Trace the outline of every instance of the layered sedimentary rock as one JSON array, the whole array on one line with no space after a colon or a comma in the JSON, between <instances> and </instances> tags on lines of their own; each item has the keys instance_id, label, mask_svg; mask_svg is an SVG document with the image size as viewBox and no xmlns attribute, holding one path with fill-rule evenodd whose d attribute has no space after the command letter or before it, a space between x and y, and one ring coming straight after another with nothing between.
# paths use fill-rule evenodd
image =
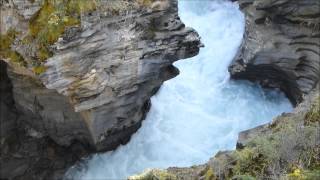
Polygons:
<instances>
[{"instance_id":1,"label":"layered sedimentary rock","mask_svg":"<svg viewBox=\"0 0 320 180\"><path fill-rule=\"evenodd\" d=\"M247 79L258 82L263 85L274 88L279 88L284 91L294 104L301 102L303 96L315 87L319 80L320 72L320 2L315 0L255 0L238 0L240 7L246 16L246 29L243 43L237 57L229 69L233 79Z\"/></svg>"},{"instance_id":2,"label":"layered sedimentary rock","mask_svg":"<svg viewBox=\"0 0 320 180\"><path fill-rule=\"evenodd\" d=\"M129 138L139 127L150 105L149 99L156 92L163 82L177 75L179 71L171 64L175 61L193 56L197 54L201 45L199 36L193 29L185 27L179 18L177 8L177 1L160 0L156 1L109 1L105 0L98 3L92 10L81 13L80 25L68 27L55 43L49 47L52 54L43 64L42 70L35 75L30 69L28 59L32 59L37 52L37 46L33 43L22 43L16 38L11 46L12 50L16 51L22 55L28 66L22 67L7 59L3 59L9 64L8 73L13 86L12 92L17 109L25 115L24 121L33 129L35 136L48 136L61 145L69 145L76 140L90 144L98 150L111 150L121 143L125 143ZM1 8L1 34L13 28L19 33L18 38L22 39L28 34L30 21L45 6L44 1L2 1ZM119 6L116 12L109 9L115 6Z\"/></svg>"},{"instance_id":3,"label":"layered sedimentary rock","mask_svg":"<svg viewBox=\"0 0 320 180\"><path fill-rule=\"evenodd\" d=\"M25 114L22 111L22 107L17 107L13 98L13 94L12 90L13 86L7 74L7 65L4 61L0 61L0 72L1 76L0 87L0 92L1 96L0 101L0 120L1 146L0 150L1 154L0 159L0 179L61 179L66 169L82 158L94 150L90 147L86 146L84 142L77 141L66 147L60 145L53 141L50 137L40 133L27 123L33 120L38 121L38 125L45 124L35 117L30 117L31 113ZM39 89L29 89L34 87L29 84L31 82L26 81L23 88L17 93L23 95L24 90L26 92L39 91ZM33 101L35 96L31 96L24 99ZM48 98L53 99L44 94L43 99L41 101ZM39 92L51 92L43 90ZM40 127L43 128L50 129L50 127Z\"/></svg>"}]
</instances>

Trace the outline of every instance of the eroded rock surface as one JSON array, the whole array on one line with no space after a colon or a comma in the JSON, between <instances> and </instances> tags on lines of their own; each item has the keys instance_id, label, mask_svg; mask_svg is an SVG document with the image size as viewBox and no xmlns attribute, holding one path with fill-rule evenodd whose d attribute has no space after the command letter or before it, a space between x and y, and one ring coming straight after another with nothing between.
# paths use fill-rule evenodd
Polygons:
<instances>
[{"instance_id":1,"label":"eroded rock surface","mask_svg":"<svg viewBox=\"0 0 320 180\"><path fill-rule=\"evenodd\" d=\"M243 43L237 57L229 69L231 76L235 79L247 79L260 82L263 86L282 89L294 104L301 102L303 96L313 89L319 80L320 72L320 1L312 0L252 0L239 0L240 7L246 16L246 30Z\"/></svg>"},{"instance_id":2,"label":"eroded rock surface","mask_svg":"<svg viewBox=\"0 0 320 180\"><path fill-rule=\"evenodd\" d=\"M6 0L0 1L1 9L1 39L1 44L0 58L1 66L0 98L1 134L0 179L61 179L66 169L85 156L93 152L113 149L119 145L127 142L132 134L139 128L150 105L150 97L155 94L165 80L175 77L180 72L171 64L175 61L197 55L201 45L199 35L191 28L185 27L178 15L177 0L154 0L150 1L130 0L121 0L117 1L101 0L88 11L81 12L80 23L66 27L58 40L47 49L51 51L44 53L45 57L50 54L50 58L40 61L38 55L42 53L36 41L30 40L30 22L35 20L41 10L51 12L53 7L44 0ZM64 15L52 13L49 18L53 23ZM75 0L75 4L85 2ZM14 35L7 35L10 30Z\"/></svg>"},{"instance_id":3,"label":"eroded rock surface","mask_svg":"<svg viewBox=\"0 0 320 180\"><path fill-rule=\"evenodd\" d=\"M61 179L66 169L72 165L93 150L89 147L79 141L73 143L67 147L59 145L49 137L39 133L30 126L30 122L35 121L39 121L39 124L42 124L40 118L28 116L28 112L22 112L20 108L17 108L12 95L12 84L7 74L7 65L4 61L0 61L0 72L1 74L0 89L1 96L0 101L0 120L1 136L0 140L1 146L0 150L1 154L0 159L0 179ZM26 82L24 90L30 91L32 90L27 88L28 82ZM32 99L36 96L29 96ZM55 128L51 127L52 132ZM38 91L36 88L34 92ZM48 130L50 127L46 127Z\"/></svg>"},{"instance_id":4,"label":"eroded rock surface","mask_svg":"<svg viewBox=\"0 0 320 180\"><path fill-rule=\"evenodd\" d=\"M54 54L44 63L45 71L38 76L29 71L30 67L21 67L5 59L9 64L8 73L13 85L13 94L16 106L19 110L27 116L28 124L39 134L50 137L59 144L67 146L76 140L80 141L86 144L90 144L98 150L109 150L128 141L130 137L140 126L150 105L150 98L159 88L163 82L177 75L179 71L171 64L175 61L195 56L198 52L201 45L199 36L193 29L185 27L178 16L177 1L171 1L167 0L144 2L138 6L136 1L118 1L114 2L102 0L93 11L81 13L81 22L79 26L68 27L55 44L49 48ZM6 14L11 14L11 19L7 17L1 17L5 20L1 32L15 27L21 38L28 33L28 21L32 18L32 13L36 13L43 5L43 1L16 1L4 1L1 7ZM34 55L37 50L34 44L21 43L17 39L11 47L22 55L26 61ZM116 12L109 10L114 6L119 6Z\"/></svg>"}]
</instances>

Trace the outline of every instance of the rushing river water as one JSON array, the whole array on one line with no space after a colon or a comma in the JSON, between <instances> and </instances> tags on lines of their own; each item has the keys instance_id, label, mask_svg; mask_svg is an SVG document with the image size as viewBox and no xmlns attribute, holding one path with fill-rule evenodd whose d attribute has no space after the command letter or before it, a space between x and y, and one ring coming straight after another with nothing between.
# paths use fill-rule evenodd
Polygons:
<instances>
[{"instance_id":1,"label":"rushing river water","mask_svg":"<svg viewBox=\"0 0 320 180\"><path fill-rule=\"evenodd\" d=\"M264 90L257 85L244 81L230 81L227 68L234 56L241 42L244 31L244 17L237 5L228 1L179 0L179 13L182 20L186 25L195 28L200 35L205 46L201 51L199 55L193 58L175 63L181 72L179 76L164 83L160 90L152 99L152 107L141 127L137 133L133 135L129 143L113 151L95 155L86 161L83 168L72 167L67 174L72 175L74 179L94 180L99 179L123 179L130 175L141 172L146 168L166 168L172 166L189 166L204 163L219 150L234 149L239 132L270 121L276 116L283 112L291 111L292 106L284 95L278 91Z\"/></svg>"}]
</instances>

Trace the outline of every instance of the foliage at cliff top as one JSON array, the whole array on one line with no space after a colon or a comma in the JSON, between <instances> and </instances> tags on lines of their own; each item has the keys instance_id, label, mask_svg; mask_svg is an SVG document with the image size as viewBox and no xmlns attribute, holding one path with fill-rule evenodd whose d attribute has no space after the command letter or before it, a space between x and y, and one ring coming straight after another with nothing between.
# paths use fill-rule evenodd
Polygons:
<instances>
[{"instance_id":1,"label":"foliage at cliff top","mask_svg":"<svg viewBox=\"0 0 320 180\"><path fill-rule=\"evenodd\" d=\"M132 176L127 179L130 180L177 180L177 177L174 175L169 173L165 170L150 169L139 175Z\"/></svg>"},{"instance_id":2,"label":"foliage at cliff top","mask_svg":"<svg viewBox=\"0 0 320 180\"><path fill-rule=\"evenodd\" d=\"M89 4L87 0L45 0L42 6L38 12L34 14L29 23L29 34L30 36L25 39L28 40L35 40L37 44L39 51L37 52L37 56L38 62L36 62L37 66L42 65L40 64L52 55L50 51L49 46L55 43L61 35L65 32L66 28L72 26L76 26L80 24L80 15L85 12L92 11L96 9L96 1L92 0Z\"/></svg>"},{"instance_id":3,"label":"foliage at cliff top","mask_svg":"<svg viewBox=\"0 0 320 180\"><path fill-rule=\"evenodd\" d=\"M28 34L22 41L22 43L27 44L34 44L36 48L36 56L30 64L33 68L34 74L39 74L43 73L46 69L43 64L49 58L53 55L52 51L50 47L62 36L69 27L75 26L79 26L81 23L81 15L97 10L101 4L101 0L43 0L41 8L33 15L29 22L29 30ZM120 10L126 9L128 4L133 4L141 6L149 6L156 0L136 0L132 1L122 0L117 1L106 1L105 4L108 12L114 14L118 14ZM13 61L22 63L22 56L14 51L10 52L6 51L2 52L2 56L10 57ZM5 45L11 44L15 38L12 35L8 38L4 38L6 42Z\"/></svg>"},{"instance_id":4,"label":"foliage at cliff top","mask_svg":"<svg viewBox=\"0 0 320 180\"><path fill-rule=\"evenodd\" d=\"M227 179L243 179L247 180L252 179L272 179L295 180L315 180L320 179L320 143L319 139L320 125L320 97L318 94L307 112L300 112L293 114L287 114L280 117L269 126L271 132L256 135L256 136L248 140L244 148L231 152L229 159L224 156L217 156L216 160L222 166L216 167L209 167L215 170L219 169L223 169L226 171L214 171L218 174L211 178L212 180L219 179L221 176Z\"/></svg>"},{"instance_id":5,"label":"foliage at cliff top","mask_svg":"<svg viewBox=\"0 0 320 180\"><path fill-rule=\"evenodd\" d=\"M6 59L10 59L12 62L17 63L22 66L25 66L26 64L26 63L23 58L17 51L13 51L11 48L13 42L18 34L19 33L12 29L10 29L6 34L2 35L0 35L0 58Z\"/></svg>"},{"instance_id":6,"label":"foliage at cliff top","mask_svg":"<svg viewBox=\"0 0 320 180\"><path fill-rule=\"evenodd\" d=\"M41 8L38 12L34 14L30 21L29 26L30 35L34 38L38 40L40 48L47 48L44 46L54 44L58 39L64 32L67 27L71 26L80 25L80 17L82 13L90 12L96 10L99 5L99 0L44 0L43 4ZM149 6L156 0L135 0L141 5ZM41 55L38 57L42 60L47 59Z\"/></svg>"},{"instance_id":7,"label":"foliage at cliff top","mask_svg":"<svg viewBox=\"0 0 320 180\"><path fill-rule=\"evenodd\" d=\"M137 0L138 3L143 6L149 6L154 2L157 0Z\"/></svg>"}]
</instances>

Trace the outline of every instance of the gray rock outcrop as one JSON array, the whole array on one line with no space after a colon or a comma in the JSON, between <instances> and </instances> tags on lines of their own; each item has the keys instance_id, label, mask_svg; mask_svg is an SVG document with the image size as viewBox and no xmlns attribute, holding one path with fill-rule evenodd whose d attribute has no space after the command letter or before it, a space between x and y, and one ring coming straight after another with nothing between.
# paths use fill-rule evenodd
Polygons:
<instances>
[{"instance_id":1,"label":"gray rock outcrop","mask_svg":"<svg viewBox=\"0 0 320 180\"><path fill-rule=\"evenodd\" d=\"M67 28L64 33L55 44L50 47L54 55L45 61L46 71L39 76L34 75L26 68L20 67L4 59L9 64L8 73L13 86L12 90L16 107L27 117L25 121L39 136L49 136L58 144L67 146L76 140L90 144L98 150L110 150L121 144L126 143L130 137L140 126L150 105L150 97L155 94L165 80L175 77L180 72L171 64L175 61L197 55L201 45L199 35L191 28L185 27L178 16L177 1L153 1L149 4L144 3L144 7L136 7L136 1L118 1L114 2L102 0L94 11L81 13L81 26ZM12 14L11 19L3 17L1 32L13 28L17 29L22 35L28 31L27 24L33 13L40 9L41 1L32 2L25 0L3 2L1 9L6 14ZM26 60L32 55L35 48L33 44L24 45L15 41L11 48L22 54ZM110 13L110 3L125 3L129 8Z\"/></svg>"},{"instance_id":2,"label":"gray rock outcrop","mask_svg":"<svg viewBox=\"0 0 320 180\"><path fill-rule=\"evenodd\" d=\"M319 80L320 72L320 1L310 0L238 0L241 9L246 15L246 29L244 39L240 50L237 57L229 69L233 79L247 79L260 82L262 85L283 90L294 104L300 103L304 95L314 88Z\"/></svg>"}]
</instances>

